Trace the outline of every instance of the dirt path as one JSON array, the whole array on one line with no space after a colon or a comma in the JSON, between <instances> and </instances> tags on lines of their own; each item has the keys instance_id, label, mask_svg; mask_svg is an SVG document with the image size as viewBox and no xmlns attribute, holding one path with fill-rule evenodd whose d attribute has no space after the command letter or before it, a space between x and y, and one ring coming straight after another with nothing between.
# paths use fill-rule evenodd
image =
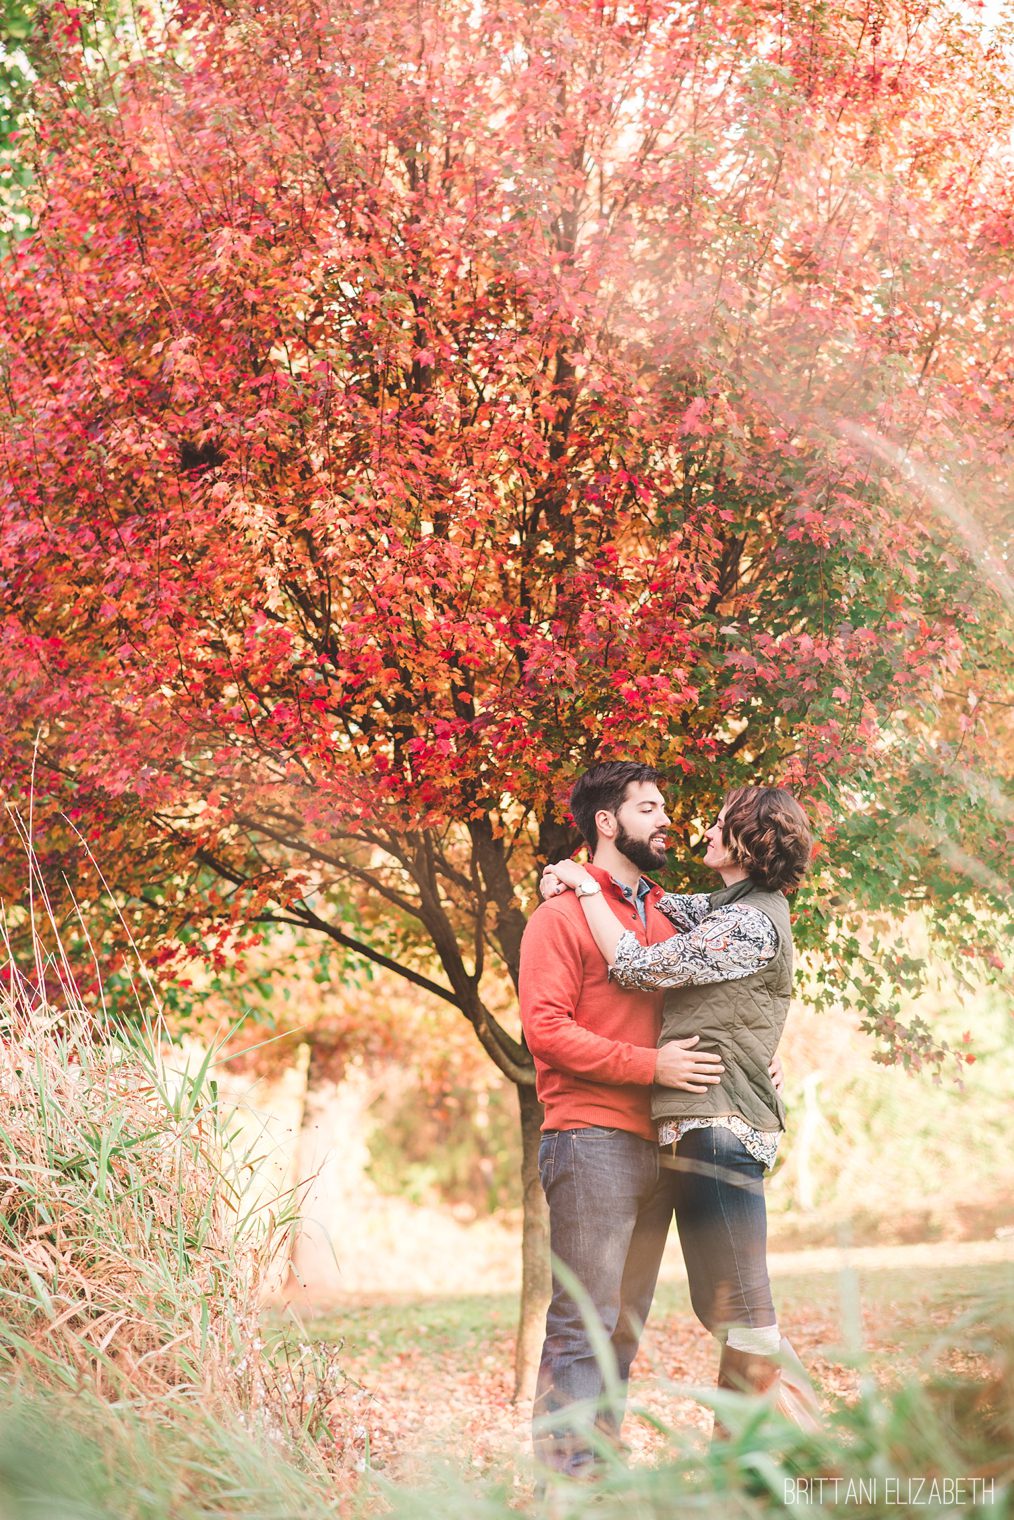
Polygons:
<instances>
[{"instance_id":1,"label":"dirt path","mask_svg":"<svg viewBox=\"0 0 1014 1520\"><path fill-rule=\"evenodd\" d=\"M933 1269L1010 1262L1014 1263L1014 1228L990 1240L925 1242L907 1245L820 1248L768 1254L770 1276L802 1273L840 1272L844 1269L865 1270L900 1270ZM667 1269L675 1275L680 1264L667 1261Z\"/></svg>"}]
</instances>

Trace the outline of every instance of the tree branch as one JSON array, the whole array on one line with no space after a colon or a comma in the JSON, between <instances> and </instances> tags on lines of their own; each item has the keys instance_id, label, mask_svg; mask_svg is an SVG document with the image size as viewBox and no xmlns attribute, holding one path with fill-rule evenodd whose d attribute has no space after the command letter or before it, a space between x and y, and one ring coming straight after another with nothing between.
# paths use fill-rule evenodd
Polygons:
<instances>
[{"instance_id":1,"label":"tree branch","mask_svg":"<svg viewBox=\"0 0 1014 1520\"><path fill-rule=\"evenodd\" d=\"M256 915L252 922L292 925L311 928L324 934L338 944L391 971L424 990L450 1004L460 1012L467 1013L458 997L453 992L420 973L395 961L381 952L353 938L318 916L313 910L296 904L289 907L286 913Z\"/></svg>"}]
</instances>

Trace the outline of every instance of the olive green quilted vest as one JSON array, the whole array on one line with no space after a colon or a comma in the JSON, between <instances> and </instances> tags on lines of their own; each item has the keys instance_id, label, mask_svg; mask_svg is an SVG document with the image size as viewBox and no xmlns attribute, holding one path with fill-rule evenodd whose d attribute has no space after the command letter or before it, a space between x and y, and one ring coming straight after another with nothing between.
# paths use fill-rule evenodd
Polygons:
<instances>
[{"instance_id":1,"label":"olive green quilted vest","mask_svg":"<svg viewBox=\"0 0 1014 1520\"><path fill-rule=\"evenodd\" d=\"M737 1115L758 1131L784 1130L785 1109L771 1082L767 1069L779 1042L790 1002L793 958L790 917L784 894L758 890L749 879L711 894L712 909L734 902L760 910L774 924L778 939L777 953L760 970L738 980L702 985L686 985L665 992L660 1043L699 1034L699 1050L719 1053L726 1068L721 1082L700 1095L658 1086L652 1090L652 1119Z\"/></svg>"}]
</instances>

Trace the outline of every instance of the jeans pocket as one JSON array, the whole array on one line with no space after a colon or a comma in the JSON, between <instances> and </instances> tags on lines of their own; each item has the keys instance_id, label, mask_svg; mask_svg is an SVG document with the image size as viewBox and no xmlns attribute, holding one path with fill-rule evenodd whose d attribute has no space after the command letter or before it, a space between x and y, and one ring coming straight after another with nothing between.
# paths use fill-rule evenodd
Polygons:
<instances>
[{"instance_id":1,"label":"jeans pocket","mask_svg":"<svg viewBox=\"0 0 1014 1520\"><path fill-rule=\"evenodd\" d=\"M538 1158L538 1166L540 1178L544 1191L546 1190L555 1161L557 1144L559 1137L559 1131L543 1132L540 1142Z\"/></svg>"},{"instance_id":2,"label":"jeans pocket","mask_svg":"<svg viewBox=\"0 0 1014 1520\"><path fill-rule=\"evenodd\" d=\"M572 1139L576 1141L583 1140L608 1140L625 1133L616 1128L609 1128L601 1126L586 1126L573 1129L568 1132Z\"/></svg>"}]
</instances>

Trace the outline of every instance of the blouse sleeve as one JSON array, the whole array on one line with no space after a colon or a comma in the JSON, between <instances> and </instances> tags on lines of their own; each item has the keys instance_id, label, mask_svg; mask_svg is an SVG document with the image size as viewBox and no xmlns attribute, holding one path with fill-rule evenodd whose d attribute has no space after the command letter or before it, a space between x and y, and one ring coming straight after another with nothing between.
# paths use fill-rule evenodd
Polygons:
<instances>
[{"instance_id":1,"label":"blouse sleeve","mask_svg":"<svg viewBox=\"0 0 1014 1520\"><path fill-rule=\"evenodd\" d=\"M691 929L662 942L646 946L640 943L633 932L627 930L621 936L610 972L611 978L626 989L660 990L691 984L706 984L739 979L755 973L777 952L777 933L771 921L757 909L730 903L709 914Z\"/></svg>"},{"instance_id":2,"label":"blouse sleeve","mask_svg":"<svg viewBox=\"0 0 1014 1520\"><path fill-rule=\"evenodd\" d=\"M665 894L657 901L657 908L679 931L684 932L698 924L710 911L710 896L704 893L689 895Z\"/></svg>"}]
</instances>

